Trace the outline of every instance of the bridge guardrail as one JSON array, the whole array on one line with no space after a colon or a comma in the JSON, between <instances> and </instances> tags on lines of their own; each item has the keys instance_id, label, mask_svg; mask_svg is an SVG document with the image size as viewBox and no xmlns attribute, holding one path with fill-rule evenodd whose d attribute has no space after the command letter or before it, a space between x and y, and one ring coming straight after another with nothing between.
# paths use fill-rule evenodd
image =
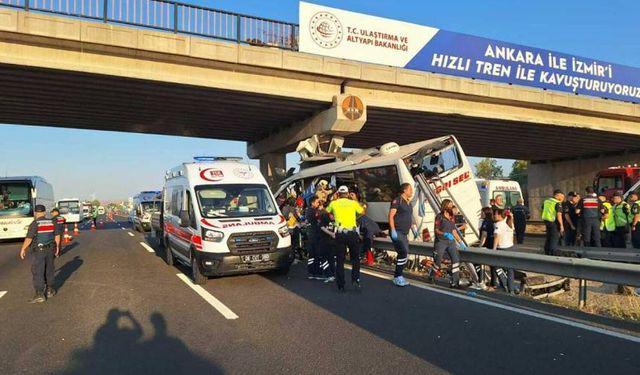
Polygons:
<instances>
[{"instance_id":1,"label":"bridge guardrail","mask_svg":"<svg viewBox=\"0 0 640 375\"><path fill-rule=\"evenodd\" d=\"M26 11L35 11L129 25L198 36L225 40L254 45L267 46L297 51L299 28L298 24L252 16L169 0L0 0L0 6L22 9Z\"/></svg>"},{"instance_id":2,"label":"bridge guardrail","mask_svg":"<svg viewBox=\"0 0 640 375\"><path fill-rule=\"evenodd\" d=\"M599 281L606 283L640 286L640 265L612 262L581 258L571 258L506 251L497 251L478 248L470 248L459 253L462 261L478 264L483 264L572 278ZM433 256L433 244L418 242L409 242L409 254L428 256ZM378 239L373 242L376 249L389 250L394 250L392 242L388 240Z\"/></svg>"}]
</instances>

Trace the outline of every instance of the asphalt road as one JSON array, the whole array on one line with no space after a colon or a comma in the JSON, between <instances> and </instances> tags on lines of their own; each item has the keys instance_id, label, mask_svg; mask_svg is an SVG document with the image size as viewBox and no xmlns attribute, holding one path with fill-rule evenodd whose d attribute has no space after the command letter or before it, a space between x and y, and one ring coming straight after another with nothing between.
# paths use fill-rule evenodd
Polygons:
<instances>
[{"instance_id":1,"label":"asphalt road","mask_svg":"<svg viewBox=\"0 0 640 375\"><path fill-rule=\"evenodd\" d=\"M19 242L0 243L0 291L5 291L0 300L0 374L190 374L197 373L384 374L410 373L431 374L449 373L462 374L504 373L527 374L555 373L560 374L633 374L640 368L640 327L549 307L539 310L536 304L508 297L476 296L421 285L398 289L381 275L363 275L363 291L339 294L334 286L306 279L303 264L294 265L288 277L266 274L209 279L200 294L178 276L186 269L168 266L161 260L162 250L150 251L141 244L150 241L144 235L130 230L125 222L107 222L94 232L84 230L57 260L56 286L59 294L43 304L31 305L26 302L32 295L30 263L18 259ZM238 319L227 319L219 310L223 305Z\"/></svg>"}]
</instances>

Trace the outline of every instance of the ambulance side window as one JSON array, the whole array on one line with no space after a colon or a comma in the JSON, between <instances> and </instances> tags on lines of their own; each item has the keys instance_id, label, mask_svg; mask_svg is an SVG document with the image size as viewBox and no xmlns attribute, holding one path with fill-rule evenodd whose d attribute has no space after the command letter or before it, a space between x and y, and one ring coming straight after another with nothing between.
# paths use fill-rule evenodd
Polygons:
<instances>
[{"instance_id":1,"label":"ambulance side window","mask_svg":"<svg viewBox=\"0 0 640 375\"><path fill-rule=\"evenodd\" d=\"M190 227L196 229L197 229L197 227L195 219L195 213L193 207L193 203L190 192L186 192L187 198L187 206L189 218Z\"/></svg>"},{"instance_id":2,"label":"ambulance side window","mask_svg":"<svg viewBox=\"0 0 640 375\"><path fill-rule=\"evenodd\" d=\"M171 210L173 215L178 216L180 215L180 213L182 206L182 190L178 189L175 189L172 194L172 201Z\"/></svg>"}]
</instances>

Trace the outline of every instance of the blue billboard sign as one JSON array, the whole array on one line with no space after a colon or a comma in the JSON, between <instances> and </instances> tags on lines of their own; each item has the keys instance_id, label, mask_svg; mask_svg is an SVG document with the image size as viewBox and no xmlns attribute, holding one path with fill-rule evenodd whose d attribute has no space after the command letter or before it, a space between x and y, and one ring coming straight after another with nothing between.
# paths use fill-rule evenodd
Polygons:
<instances>
[{"instance_id":1,"label":"blue billboard sign","mask_svg":"<svg viewBox=\"0 0 640 375\"><path fill-rule=\"evenodd\" d=\"M561 53L457 33L439 30L407 64L405 68L528 86L592 96L615 99L632 102L640 102L640 69Z\"/></svg>"}]
</instances>

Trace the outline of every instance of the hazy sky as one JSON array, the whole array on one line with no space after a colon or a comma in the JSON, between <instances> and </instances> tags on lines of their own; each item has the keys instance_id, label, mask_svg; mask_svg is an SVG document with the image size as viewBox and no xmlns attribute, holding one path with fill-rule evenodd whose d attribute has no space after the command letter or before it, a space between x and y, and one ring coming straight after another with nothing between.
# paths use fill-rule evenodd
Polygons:
<instances>
[{"instance_id":1,"label":"hazy sky","mask_svg":"<svg viewBox=\"0 0 640 375\"><path fill-rule=\"evenodd\" d=\"M317 0L312 2L349 10L460 32L634 66L640 66L640 24L637 19L640 9L640 2L616 0L603 1L587 0L566 1L472 0L425 1L420 0L387 1L355 0L345 1ZM0 125L0 175L42 175L54 184L57 198L70 197L91 198L93 194L99 199L123 199L141 190L161 188L164 171L199 154L245 156L245 143L192 138L9 125ZM182 0L200 5L291 22L298 22L298 2L293 0L230 0L224 1ZM511 161L501 161L504 171L509 172ZM295 164L298 157L290 155L287 162ZM59 149L59 160L54 160L52 152Z\"/></svg>"}]
</instances>

